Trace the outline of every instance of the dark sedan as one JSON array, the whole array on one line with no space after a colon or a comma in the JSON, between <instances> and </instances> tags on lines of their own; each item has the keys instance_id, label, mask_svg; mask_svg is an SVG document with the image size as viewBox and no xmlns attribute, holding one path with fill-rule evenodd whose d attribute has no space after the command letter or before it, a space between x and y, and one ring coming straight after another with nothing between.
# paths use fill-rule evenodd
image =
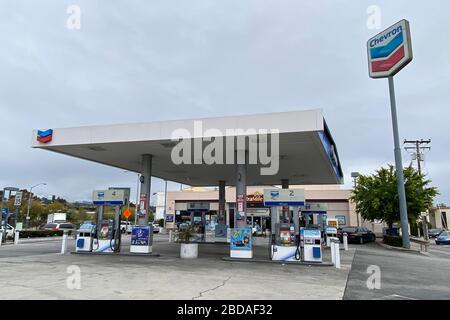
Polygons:
<instances>
[{"instance_id":1,"label":"dark sedan","mask_svg":"<svg viewBox=\"0 0 450 320\"><path fill-rule=\"evenodd\" d=\"M444 244L450 244L450 231L442 231L439 236L435 239L435 241L437 245Z\"/></svg>"},{"instance_id":2,"label":"dark sedan","mask_svg":"<svg viewBox=\"0 0 450 320\"><path fill-rule=\"evenodd\" d=\"M436 229L430 229L428 230L428 234L429 238L436 238L445 230L438 228L434 228Z\"/></svg>"},{"instance_id":3,"label":"dark sedan","mask_svg":"<svg viewBox=\"0 0 450 320\"><path fill-rule=\"evenodd\" d=\"M343 241L343 233L347 233L347 238L349 243L359 243L361 244L369 242L373 242L377 239L376 238L375 234L370 230L366 228L362 227L345 227L341 229L338 229L338 233L337 236L342 243Z\"/></svg>"}]
</instances>

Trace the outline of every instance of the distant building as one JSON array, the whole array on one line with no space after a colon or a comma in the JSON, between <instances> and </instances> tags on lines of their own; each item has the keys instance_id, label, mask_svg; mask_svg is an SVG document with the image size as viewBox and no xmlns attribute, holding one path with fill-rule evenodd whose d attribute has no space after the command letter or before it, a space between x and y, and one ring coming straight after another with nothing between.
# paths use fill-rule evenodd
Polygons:
<instances>
[{"instance_id":1,"label":"distant building","mask_svg":"<svg viewBox=\"0 0 450 320\"><path fill-rule=\"evenodd\" d=\"M448 206L441 204L430 210L429 217L429 221L432 226L432 228L441 228L448 229L448 216L450 213L450 206Z\"/></svg>"},{"instance_id":2,"label":"distant building","mask_svg":"<svg viewBox=\"0 0 450 320\"><path fill-rule=\"evenodd\" d=\"M305 189L306 202L312 204L325 204L328 209L326 214L328 218L337 218L340 226L357 226L359 221L359 225L368 228L377 233L381 233L385 224L367 221L357 217L355 205L350 199L351 194L351 190L342 188L338 185L313 185L307 186L304 185L300 186L291 186L291 188L296 188ZM200 203L207 208L205 213L207 221L214 220L217 215L218 209L218 188L213 188L192 187L186 188L181 191L168 191L166 208L168 213L175 213L175 217L177 222L189 220L193 211L188 209L193 202ZM266 229L270 229L270 212L269 208L264 206L263 199L264 187L247 187L247 216L248 220ZM235 187L227 187L225 199L226 222L229 227L234 227L234 218L236 198ZM156 219L160 219L164 217L164 192L158 192L156 195ZM317 223L319 215L313 214L313 223Z\"/></svg>"}]
</instances>

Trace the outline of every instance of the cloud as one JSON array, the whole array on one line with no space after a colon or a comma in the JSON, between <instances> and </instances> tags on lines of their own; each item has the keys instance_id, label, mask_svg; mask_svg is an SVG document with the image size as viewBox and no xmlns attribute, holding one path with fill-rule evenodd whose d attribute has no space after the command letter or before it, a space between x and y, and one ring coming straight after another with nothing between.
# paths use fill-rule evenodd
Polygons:
<instances>
[{"instance_id":1,"label":"cloud","mask_svg":"<svg viewBox=\"0 0 450 320\"><path fill-rule=\"evenodd\" d=\"M386 80L370 80L367 73L365 41L379 31L366 28L366 10L372 1L319 1L308 3L297 1L247 1L235 0L216 2L203 0L154 2L136 1L74 1L82 10L81 30L66 29L67 8L73 1L44 1L7 0L0 3L0 30L2 45L0 53L0 109L3 122L0 127L1 163L0 185L18 185L25 187L44 180L49 184L41 191L74 199L89 198L93 187L127 184L134 187L133 178L119 170L30 148L31 129L162 120L317 108L322 108L337 144L346 175L346 185L351 186L350 171L369 173L380 166L393 162L392 130ZM426 169L441 191L439 202L450 202L450 185L444 160L449 158L448 110L450 71L447 36L450 30L447 14L450 4L443 0L426 3L403 1L378 1L382 14L382 26L386 27L402 18L410 19L413 36L414 61L395 78L401 139L432 138L432 148L427 157ZM155 180L154 191L162 190L163 182Z\"/></svg>"}]
</instances>

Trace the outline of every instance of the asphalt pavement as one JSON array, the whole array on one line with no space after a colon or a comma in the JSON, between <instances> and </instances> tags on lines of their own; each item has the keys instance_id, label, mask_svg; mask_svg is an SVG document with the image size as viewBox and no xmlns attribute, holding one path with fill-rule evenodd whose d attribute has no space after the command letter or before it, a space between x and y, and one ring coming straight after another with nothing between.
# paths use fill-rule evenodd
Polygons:
<instances>
[{"instance_id":1,"label":"asphalt pavement","mask_svg":"<svg viewBox=\"0 0 450 320\"><path fill-rule=\"evenodd\" d=\"M378 244L372 243L361 246L357 249L349 276L344 297L345 300L369 300L373 299L392 300L419 300L442 299L450 299L450 246L437 246L433 243L430 247L428 255L412 252L406 252L394 250L390 250L380 247ZM369 283L369 288L366 282L378 266L380 273L380 289L373 288L373 277Z\"/></svg>"},{"instance_id":2,"label":"asphalt pavement","mask_svg":"<svg viewBox=\"0 0 450 320\"><path fill-rule=\"evenodd\" d=\"M343 298L347 277L355 250L342 251L342 268L281 264L223 261L222 258L229 255L229 246L225 244L199 244L199 259L188 260L179 258L180 245L176 243L169 243L166 235L156 235L153 252L160 253L159 257L116 255L60 254L61 240L56 239L42 242L23 243L18 245L7 245L0 247L0 282L5 293L3 299L175 299L248 299L252 300L321 299L339 300ZM267 238L254 240L254 253L257 258L268 258ZM128 252L129 236L124 238L123 253ZM69 240L69 251L74 251L74 240ZM330 254L328 249L324 254L329 262Z\"/></svg>"}]
</instances>

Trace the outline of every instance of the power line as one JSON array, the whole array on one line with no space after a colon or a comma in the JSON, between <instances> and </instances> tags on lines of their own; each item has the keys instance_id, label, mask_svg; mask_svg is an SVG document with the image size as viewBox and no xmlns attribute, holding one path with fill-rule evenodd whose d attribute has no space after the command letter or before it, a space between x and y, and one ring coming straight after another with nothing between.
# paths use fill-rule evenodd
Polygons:
<instances>
[{"instance_id":1,"label":"power line","mask_svg":"<svg viewBox=\"0 0 450 320\"><path fill-rule=\"evenodd\" d=\"M421 164L424 160L422 156L421 150L429 150L432 148L428 146L422 146L423 144L428 145L431 143L431 139L426 140L422 139L420 140L404 140L404 144L415 145L413 146L407 146L403 148L407 151L412 150L416 151L414 152L417 162L417 167L418 169L420 175L421 173Z\"/></svg>"}]
</instances>

